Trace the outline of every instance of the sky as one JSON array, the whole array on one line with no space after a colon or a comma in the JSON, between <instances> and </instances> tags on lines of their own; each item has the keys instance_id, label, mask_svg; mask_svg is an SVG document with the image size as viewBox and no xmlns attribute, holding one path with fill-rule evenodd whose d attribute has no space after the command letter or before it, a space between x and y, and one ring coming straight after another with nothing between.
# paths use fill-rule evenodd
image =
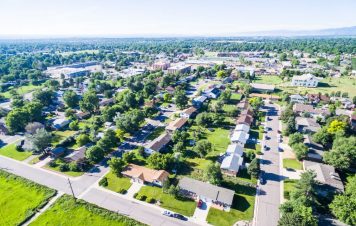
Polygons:
<instances>
[{"instance_id":1,"label":"sky","mask_svg":"<svg viewBox=\"0 0 356 226\"><path fill-rule=\"evenodd\" d=\"M232 35L243 32L278 30L307 30L356 26L356 0L350 0L0 0L0 35L28 35L61 36L82 36L91 35L95 36L146 35Z\"/></svg>"}]
</instances>

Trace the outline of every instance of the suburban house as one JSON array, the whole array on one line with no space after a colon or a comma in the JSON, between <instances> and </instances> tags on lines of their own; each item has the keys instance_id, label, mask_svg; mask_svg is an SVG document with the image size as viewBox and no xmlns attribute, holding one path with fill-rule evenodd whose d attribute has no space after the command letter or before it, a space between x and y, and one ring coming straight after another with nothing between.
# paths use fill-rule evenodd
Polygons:
<instances>
[{"instance_id":1,"label":"suburban house","mask_svg":"<svg viewBox=\"0 0 356 226\"><path fill-rule=\"evenodd\" d=\"M290 103L305 103L306 99L306 98L298 94L292 94L294 95L290 95Z\"/></svg>"},{"instance_id":2,"label":"suburban house","mask_svg":"<svg viewBox=\"0 0 356 226\"><path fill-rule=\"evenodd\" d=\"M221 92L220 91L218 88L214 87L214 88L209 89L205 91L204 90L204 95L209 98L214 99L218 98Z\"/></svg>"},{"instance_id":3,"label":"suburban house","mask_svg":"<svg viewBox=\"0 0 356 226\"><path fill-rule=\"evenodd\" d=\"M230 176L236 176L239 170L243 163L243 158L241 155L233 154L225 157L222 162L220 168L222 173L223 173Z\"/></svg>"},{"instance_id":4,"label":"suburban house","mask_svg":"<svg viewBox=\"0 0 356 226\"><path fill-rule=\"evenodd\" d=\"M318 82L322 79L311 74L302 74L304 75L297 76L293 76L291 84L293 86L310 87L316 87L318 86Z\"/></svg>"},{"instance_id":5,"label":"suburban house","mask_svg":"<svg viewBox=\"0 0 356 226\"><path fill-rule=\"evenodd\" d=\"M8 130L5 124L4 123L0 123L0 135L4 135L8 134L9 131Z\"/></svg>"},{"instance_id":6,"label":"suburban house","mask_svg":"<svg viewBox=\"0 0 356 226\"><path fill-rule=\"evenodd\" d=\"M242 145L237 143L232 143L234 144L230 144L227 148L226 153L228 155L235 155L233 154L243 156L243 147Z\"/></svg>"},{"instance_id":7,"label":"suburban house","mask_svg":"<svg viewBox=\"0 0 356 226\"><path fill-rule=\"evenodd\" d=\"M330 114L329 110L325 109L315 108L311 105L304 104L298 103L297 103L293 105L293 112L297 113L297 114L301 115L305 113L309 113L311 116L315 117L319 117L323 118L328 115Z\"/></svg>"},{"instance_id":8,"label":"suburban house","mask_svg":"<svg viewBox=\"0 0 356 226\"><path fill-rule=\"evenodd\" d=\"M159 61L157 62L156 62L152 65L152 69L155 70L167 70L170 66L170 62L168 61Z\"/></svg>"},{"instance_id":9,"label":"suburban house","mask_svg":"<svg viewBox=\"0 0 356 226\"><path fill-rule=\"evenodd\" d=\"M65 155L64 160L68 161L69 162L78 162L80 160L85 158L85 152L89 146L92 146L90 145L85 145L81 147L80 147L72 152L66 156Z\"/></svg>"},{"instance_id":10,"label":"suburban house","mask_svg":"<svg viewBox=\"0 0 356 226\"><path fill-rule=\"evenodd\" d=\"M180 117L189 119L190 118L194 116L197 111L198 110L194 107L190 107L184 110L180 113Z\"/></svg>"},{"instance_id":11,"label":"suburban house","mask_svg":"<svg viewBox=\"0 0 356 226\"><path fill-rule=\"evenodd\" d=\"M192 100L192 104L197 108L200 108L205 101L206 101L207 97L205 96L199 96L197 97Z\"/></svg>"},{"instance_id":12,"label":"suburban house","mask_svg":"<svg viewBox=\"0 0 356 226\"><path fill-rule=\"evenodd\" d=\"M316 119L312 118L300 117L296 117L295 119L296 129L298 132L305 133L314 133L321 129L321 127L316 121Z\"/></svg>"},{"instance_id":13,"label":"suburban house","mask_svg":"<svg viewBox=\"0 0 356 226\"><path fill-rule=\"evenodd\" d=\"M210 202L212 203L211 207L217 208L222 210L229 211L232 204L235 192L232 190L220 187L207 183L186 177L183 177L179 182L178 186L180 190L181 195L192 198L196 200L202 199L205 202Z\"/></svg>"},{"instance_id":14,"label":"suburban house","mask_svg":"<svg viewBox=\"0 0 356 226\"><path fill-rule=\"evenodd\" d=\"M321 191L318 192L323 196L327 196L329 192L327 191L334 192L342 192L344 191L344 187L338 173L336 172L334 167L330 165L322 164L324 163L315 162L304 160L303 163L304 170L311 170L315 172L316 174L316 180L326 187Z\"/></svg>"},{"instance_id":15,"label":"suburban house","mask_svg":"<svg viewBox=\"0 0 356 226\"><path fill-rule=\"evenodd\" d=\"M246 109L248 108L249 104L247 100L245 99L243 100L242 100L237 104L237 108L241 110Z\"/></svg>"},{"instance_id":16,"label":"suburban house","mask_svg":"<svg viewBox=\"0 0 356 226\"><path fill-rule=\"evenodd\" d=\"M162 186L164 182L168 179L169 175L168 171L162 170L155 170L147 168L146 167L133 164L129 164L121 173L123 175L130 178L135 182L144 184L149 184L158 186Z\"/></svg>"},{"instance_id":17,"label":"suburban house","mask_svg":"<svg viewBox=\"0 0 356 226\"><path fill-rule=\"evenodd\" d=\"M170 94L174 94L175 90L175 88L171 86L168 86L164 89Z\"/></svg>"},{"instance_id":18,"label":"suburban house","mask_svg":"<svg viewBox=\"0 0 356 226\"><path fill-rule=\"evenodd\" d=\"M237 124L234 130L237 131L243 131L247 133L250 131L250 126L245 124Z\"/></svg>"},{"instance_id":19,"label":"suburban house","mask_svg":"<svg viewBox=\"0 0 356 226\"><path fill-rule=\"evenodd\" d=\"M163 133L158 137L153 140L148 144L145 147L145 151L147 154L151 154L154 152L160 152L171 140L171 134L167 133Z\"/></svg>"},{"instance_id":20,"label":"suburban house","mask_svg":"<svg viewBox=\"0 0 356 226\"><path fill-rule=\"evenodd\" d=\"M232 143L238 143L243 145L246 144L247 141L249 137L249 134L243 131L234 131L230 139Z\"/></svg>"},{"instance_id":21,"label":"suburban house","mask_svg":"<svg viewBox=\"0 0 356 226\"><path fill-rule=\"evenodd\" d=\"M85 119L86 118L90 116L90 113L88 112L77 111L75 114L75 117L79 120Z\"/></svg>"},{"instance_id":22,"label":"suburban house","mask_svg":"<svg viewBox=\"0 0 356 226\"><path fill-rule=\"evenodd\" d=\"M307 158L308 160L322 162L323 157L324 153L324 149L322 145L317 143L313 142L310 135L304 135L304 144L308 147L308 151Z\"/></svg>"},{"instance_id":23,"label":"suburban house","mask_svg":"<svg viewBox=\"0 0 356 226\"><path fill-rule=\"evenodd\" d=\"M309 102L313 104L318 104L319 102L323 102L328 103L330 101L330 97L329 97L325 95L323 95L319 93L320 94L309 94L307 95L308 99Z\"/></svg>"},{"instance_id":24,"label":"suburban house","mask_svg":"<svg viewBox=\"0 0 356 226\"><path fill-rule=\"evenodd\" d=\"M273 92L275 88L275 87L276 86L267 84L255 83L251 83L252 91L267 93Z\"/></svg>"},{"instance_id":25,"label":"suburban house","mask_svg":"<svg viewBox=\"0 0 356 226\"><path fill-rule=\"evenodd\" d=\"M177 119L173 121L166 127L166 131L170 132L171 133L172 133L177 130L179 130L184 127L188 120L187 118L177 118Z\"/></svg>"},{"instance_id":26,"label":"suburban house","mask_svg":"<svg viewBox=\"0 0 356 226\"><path fill-rule=\"evenodd\" d=\"M52 158L56 158L61 156L65 154L66 148L62 147L57 147L55 148L50 150L49 153Z\"/></svg>"},{"instance_id":27,"label":"suburban house","mask_svg":"<svg viewBox=\"0 0 356 226\"><path fill-rule=\"evenodd\" d=\"M247 114L241 114L238 118L237 117L236 124L244 124L248 126L250 126L251 125L253 121L253 117Z\"/></svg>"},{"instance_id":28,"label":"suburban house","mask_svg":"<svg viewBox=\"0 0 356 226\"><path fill-rule=\"evenodd\" d=\"M115 99L113 98L103 98L101 101L100 99L99 106L103 107L101 106L106 106L110 104L114 103Z\"/></svg>"},{"instance_id":29,"label":"suburban house","mask_svg":"<svg viewBox=\"0 0 356 226\"><path fill-rule=\"evenodd\" d=\"M62 128L66 127L70 122L71 121L65 118L59 118L55 119L52 123L52 127L57 130L64 129Z\"/></svg>"},{"instance_id":30,"label":"suburban house","mask_svg":"<svg viewBox=\"0 0 356 226\"><path fill-rule=\"evenodd\" d=\"M189 73L191 70L191 66L183 64L177 64L179 65L172 66L167 69L168 73L171 74L182 73L180 74Z\"/></svg>"}]
</instances>

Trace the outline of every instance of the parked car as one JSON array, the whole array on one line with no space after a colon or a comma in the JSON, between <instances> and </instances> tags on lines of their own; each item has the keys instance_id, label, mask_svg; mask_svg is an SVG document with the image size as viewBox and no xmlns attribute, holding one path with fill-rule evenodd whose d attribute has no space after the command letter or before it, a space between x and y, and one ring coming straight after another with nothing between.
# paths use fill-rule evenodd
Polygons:
<instances>
[{"instance_id":1,"label":"parked car","mask_svg":"<svg viewBox=\"0 0 356 226\"><path fill-rule=\"evenodd\" d=\"M173 217L178 219L186 221L187 220L188 220L186 217L180 214L175 213L174 215L173 213Z\"/></svg>"},{"instance_id":2,"label":"parked car","mask_svg":"<svg viewBox=\"0 0 356 226\"><path fill-rule=\"evenodd\" d=\"M166 216L172 217L175 215L171 212L166 210L161 213Z\"/></svg>"},{"instance_id":3,"label":"parked car","mask_svg":"<svg viewBox=\"0 0 356 226\"><path fill-rule=\"evenodd\" d=\"M266 181L262 176L262 174L260 178L259 177L260 184L264 185L266 182Z\"/></svg>"}]
</instances>

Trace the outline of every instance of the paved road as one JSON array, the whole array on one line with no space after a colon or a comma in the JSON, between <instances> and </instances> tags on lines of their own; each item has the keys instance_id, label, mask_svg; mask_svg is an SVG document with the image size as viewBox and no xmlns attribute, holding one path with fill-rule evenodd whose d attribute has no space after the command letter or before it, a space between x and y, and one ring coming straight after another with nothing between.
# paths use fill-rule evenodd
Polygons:
<instances>
[{"instance_id":1,"label":"paved road","mask_svg":"<svg viewBox=\"0 0 356 226\"><path fill-rule=\"evenodd\" d=\"M149 225L167 225L171 226L188 225L196 225L192 222L186 222L171 218L162 215L160 209L155 208L151 205L143 205L133 201L123 198L108 191L104 191L97 188L96 183L102 176L108 172L109 168L105 165L100 165L91 171L78 178L70 179L74 192L75 196L79 197L84 200L102 207L128 216ZM23 177L35 182L57 190L67 194L71 195L71 191L69 186L67 177L41 168L37 168L24 163L6 157L0 156L0 169L5 170L9 172Z\"/></svg>"},{"instance_id":2,"label":"paved road","mask_svg":"<svg viewBox=\"0 0 356 226\"><path fill-rule=\"evenodd\" d=\"M262 176L266 182L262 185L259 185L259 191L257 197L256 208L254 226L277 226L280 215L279 213L280 197L280 185L281 181L280 166L280 160L278 148L278 142L277 137L279 126L278 113L275 105L267 104L266 106L268 110L268 117L271 119L266 121L266 126L272 129L267 132L267 136L271 138L263 141L270 149L265 151L262 157L261 162L261 166Z\"/></svg>"}]
</instances>

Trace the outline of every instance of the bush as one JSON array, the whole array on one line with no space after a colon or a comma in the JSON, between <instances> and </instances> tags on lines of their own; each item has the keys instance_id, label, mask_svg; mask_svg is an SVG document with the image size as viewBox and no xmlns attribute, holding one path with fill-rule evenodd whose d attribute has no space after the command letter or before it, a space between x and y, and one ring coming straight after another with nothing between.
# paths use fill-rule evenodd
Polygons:
<instances>
[{"instance_id":1,"label":"bush","mask_svg":"<svg viewBox=\"0 0 356 226\"><path fill-rule=\"evenodd\" d=\"M56 167L58 165L55 160L52 160L47 164L51 167Z\"/></svg>"},{"instance_id":2,"label":"bush","mask_svg":"<svg viewBox=\"0 0 356 226\"><path fill-rule=\"evenodd\" d=\"M148 196L138 194L136 197L136 199L143 201L145 201L147 197Z\"/></svg>"},{"instance_id":3,"label":"bush","mask_svg":"<svg viewBox=\"0 0 356 226\"><path fill-rule=\"evenodd\" d=\"M133 197L136 198L137 198L138 194L139 193L134 193Z\"/></svg>"},{"instance_id":4,"label":"bush","mask_svg":"<svg viewBox=\"0 0 356 226\"><path fill-rule=\"evenodd\" d=\"M146 202L151 203L155 203L156 201L154 198L150 197L149 196L146 200Z\"/></svg>"},{"instance_id":5,"label":"bush","mask_svg":"<svg viewBox=\"0 0 356 226\"><path fill-rule=\"evenodd\" d=\"M290 192L288 191L284 191L284 197L285 199L289 199L290 197Z\"/></svg>"},{"instance_id":6,"label":"bush","mask_svg":"<svg viewBox=\"0 0 356 226\"><path fill-rule=\"evenodd\" d=\"M69 164L69 169L74 172L79 172L80 170L76 162L72 162L70 163Z\"/></svg>"},{"instance_id":7,"label":"bush","mask_svg":"<svg viewBox=\"0 0 356 226\"><path fill-rule=\"evenodd\" d=\"M16 145L16 151L21 152L23 152L24 151L21 145Z\"/></svg>"},{"instance_id":8,"label":"bush","mask_svg":"<svg viewBox=\"0 0 356 226\"><path fill-rule=\"evenodd\" d=\"M61 172L65 172L69 170L69 165L66 163L62 163L64 164L60 164L59 169Z\"/></svg>"},{"instance_id":9,"label":"bush","mask_svg":"<svg viewBox=\"0 0 356 226\"><path fill-rule=\"evenodd\" d=\"M99 186L103 186L104 187L108 186L108 181L106 177L103 177L99 182Z\"/></svg>"},{"instance_id":10,"label":"bush","mask_svg":"<svg viewBox=\"0 0 356 226\"><path fill-rule=\"evenodd\" d=\"M121 194L126 194L127 192L127 190L122 188L117 192Z\"/></svg>"}]
</instances>

